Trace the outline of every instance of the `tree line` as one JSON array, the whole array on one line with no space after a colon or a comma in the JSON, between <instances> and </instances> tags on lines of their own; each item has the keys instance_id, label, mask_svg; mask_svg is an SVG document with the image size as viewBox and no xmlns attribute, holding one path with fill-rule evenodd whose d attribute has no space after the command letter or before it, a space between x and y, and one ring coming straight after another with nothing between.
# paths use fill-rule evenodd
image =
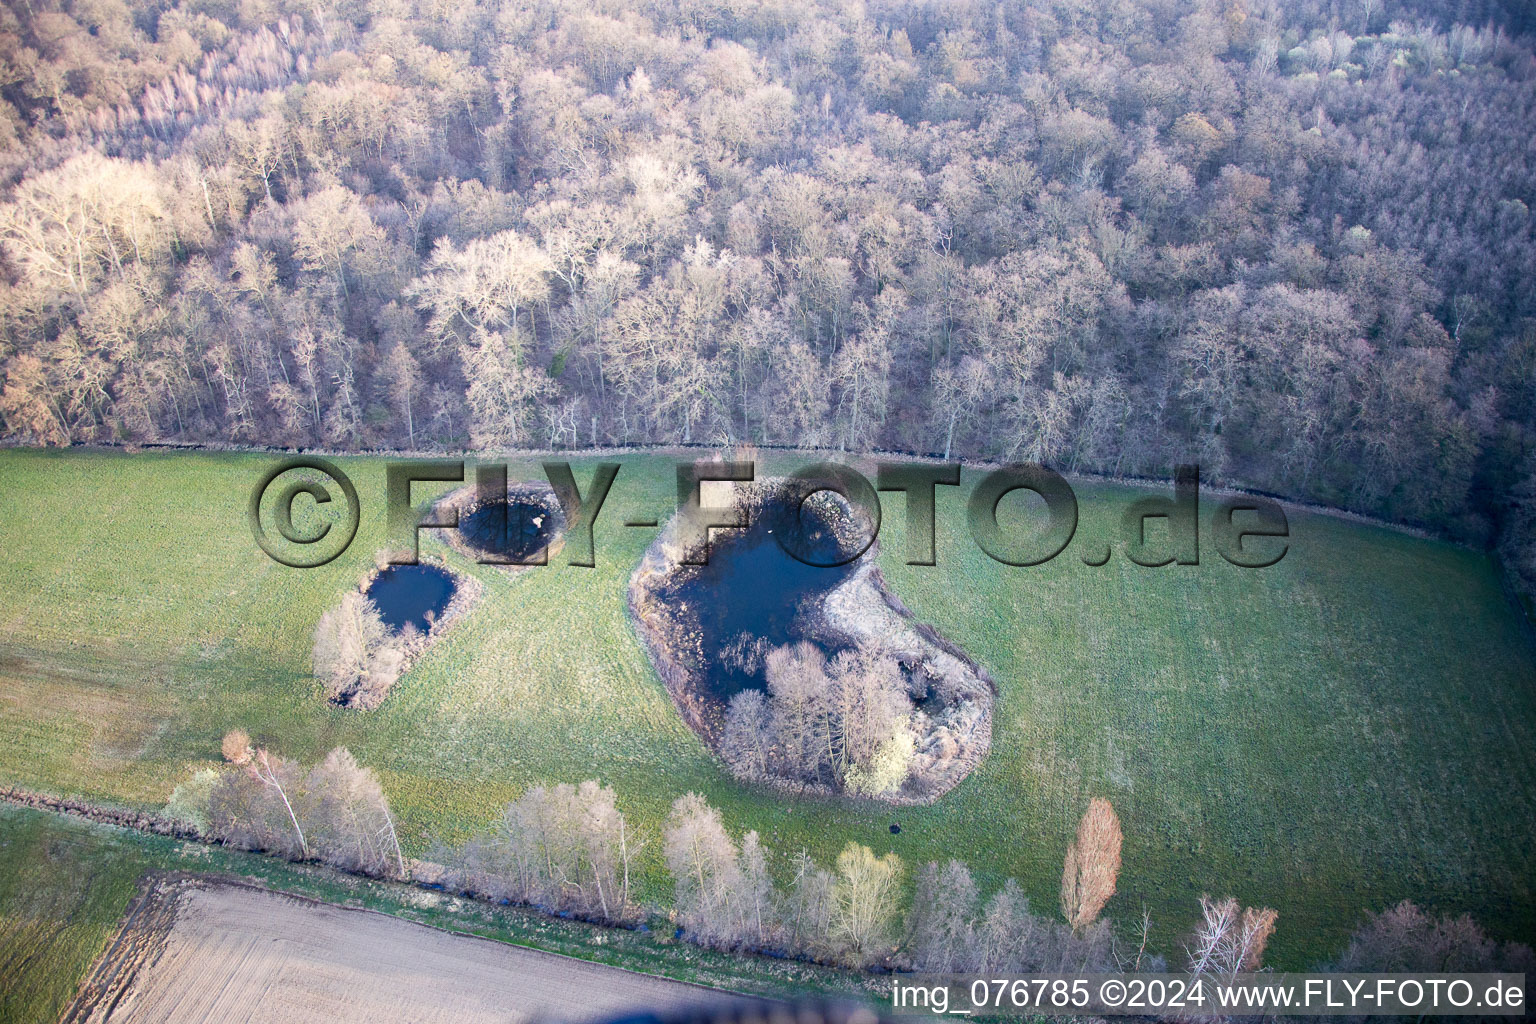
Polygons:
<instances>
[{"instance_id":1,"label":"tree line","mask_svg":"<svg viewBox=\"0 0 1536 1024\"><path fill-rule=\"evenodd\" d=\"M0 12L0 435L15 442L194 441L427 449L747 442L1044 461L1062 468L1164 476L1174 462L1199 461L1209 479L1308 498L1500 546L1512 570L1536 580L1536 231L1529 126L1536 117L1536 59L1523 6L1482 0L1206 0L1171 6L1126 0L835 4L817 0L656 0L622 9L558 0L516 6L277 0L35 0Z\"/></svg>"},{"instance_id":2,"label":"tree line","mask_svg":"<svg viewBox=\"0 0 1536 1024\"><path fill-rule=\"evenodd\" d=\"M675 800L657 838L630 829L612 788L595 781L534 786L508 805L491 827L459 846L437 846L429 863L404 858L385 796L374 774L339 747L308 772L236 729L223 739L224 767L199 771L175 790L163 813L217 842L300 861L317 860L351 872L441 886L457 892L622 926L669 918L687 941L716 949L789 955L854 968L884 966L938 973L1026 974L1169 970L1171 953L1148 948L1149 916L1119 928L1102 914L1117 890L1123 842L1120 821L1108 800L1091 799L1065 854L1057 914L1035 909L1015 879L984 896L967 865L957 860L923 864L913 875L899 856L850 841L826 867L801 850L787 857L774 854L752 830L736 838L706 798L692 792ZM1327 969L1343 971L1536 971L1530 947L1492 941L1470 917L1440 917L1406 903L1368 915ZM1172 962L1175 969L1218 976L1260 969L1279 916L1273 908L1245 906L1235 897L1200 897L1197 917ZM638 899L631 870L647 844L655 840L674 887L671 907L648 906Z\"/></svg>"},{"instance_id":3,"label":"tree line","mask_svg":"<svg viewBox=\"0 0 1536 1024\"><path fill-rule=\"evenodd\" d=\"M239 729L227 733L222 742L224 769L203 769L175 789L165 809L166 816L190 825L206 837L240 849L257 850L294 860L319 860L341 869L386 878L407 878L408 870L388 804L374 771L360 765L345 747L337 747L309 770L261 745L253 744L249 735Z\"/></svg>"}]
</instances>

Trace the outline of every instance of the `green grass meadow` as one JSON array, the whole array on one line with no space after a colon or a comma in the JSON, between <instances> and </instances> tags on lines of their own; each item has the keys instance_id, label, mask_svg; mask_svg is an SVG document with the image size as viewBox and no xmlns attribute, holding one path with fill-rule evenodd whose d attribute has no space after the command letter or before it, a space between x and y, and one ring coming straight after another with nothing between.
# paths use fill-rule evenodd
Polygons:
<instances>
[{"instance_id":1,"label":"green grass meadow","mask_svg":"<svg viewBox=\"0 0 1536 1024\"><path fill-rule=\"evenodd\" d=\"M235 726L305 762L342 743L380 774L412 854L470 835L531 784L597 778L613 786L627 815L650 839L642 853L645 896L668 899L658 834L671 800L690 789L707 794L735 833L755 828L781 856L804 846L825 863L851 838L917 863L955 856L969 863L987 889L1015 875L1040 910L1054 910L1064 847L1090 797L1109 797L1125 826L1124 872L1106 914L1130 927L1150 907L1156 945L1174 961L1202 891L1279 909L1270 963L1300 969L1335 952L1363 913L1408 897L1439 910L1471 912L1501 938L1535 938L1536 644L1485 555L1338 517L1291 511L1290 553L1272 569L1238 569L1217 557L1207 529L1215 497L1202 495L1202 564L1144 569L1118 553L1099 569L1081 560L1117 537L1122 509L1144 490L1079 483L1080 524L1072 547L1047 565L1015 569L992 561L968 539L964 499L979 473L939 492L938 567L906 567L903 498L885 494L881 563L895 593L988 668L999 684L991 756L968 780L930 807L907 809L825 800L789 800L733 781L676 715L626 618L624 585L655 530L623 527L625 519L671 515L675 491L672 455L628 455L597 525L597 569L552 566L515 573L471 563L425 534L422 548L484 581L484 599L414 666L375 713L329 707L309 671L310 636L320 614L365 573L384 544L384 459L336 458L361 495L362 527L346 554L321 569L286 569L257 548L245 518L250 492L277 455L0 451L0 782L134 806L160 806L178 781L218 758L221 734ZM512 479L541 479L537 461L513 461ZM782 472L791 456L767 454L758 473ZM572 459L584 488L596 459ZM452 486L417 485L418 500Z\"/></svg>"}]
</instances>

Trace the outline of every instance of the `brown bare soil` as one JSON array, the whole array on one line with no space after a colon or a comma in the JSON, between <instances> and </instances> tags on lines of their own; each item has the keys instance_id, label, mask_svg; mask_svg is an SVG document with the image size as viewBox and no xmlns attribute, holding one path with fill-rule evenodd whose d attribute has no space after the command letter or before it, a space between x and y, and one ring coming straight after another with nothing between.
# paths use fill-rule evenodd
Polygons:
<instances>
[{"instance_id":1,"label":"brown bare soil","mask_svg":"<svg viewBox=\"0 0 1536 1024\"><path fill-rule=\"evenodd\" d=\"M289 1024L345 1024L368 1021L470 1024L481 1022L562 1021L577 1024L644 1010L667 1011L727 1001L730 997L708 989L427 927L368 911L352 910L236 884L165 876L155 882L133 905L121 930L64 1018L65 1022L196 1024L279 1021Z\"/></svg>"}]
</instances>

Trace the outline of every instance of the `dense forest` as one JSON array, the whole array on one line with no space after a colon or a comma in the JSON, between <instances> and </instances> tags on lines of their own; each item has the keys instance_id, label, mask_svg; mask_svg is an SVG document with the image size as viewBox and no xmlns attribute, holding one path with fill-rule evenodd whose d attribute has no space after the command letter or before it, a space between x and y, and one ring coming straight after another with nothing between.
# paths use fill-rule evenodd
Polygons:
<instances>
[{"instance_id":1,"label":"dense forest","mask_svg":"<svg viewBox=\"0 0 1536 1024\"><path fill-rule=\"evenodd\" d=\"M1024 4L803 0L531 0L18 0L0 12L0 434L18 443L169 441L433 449L751 442L1045 462L1065 470L1164 475L1175 461L1199 461L1205 477L1319 501L1497 546L1528 583L1536 581L1536 49L1525 4L1420 0L1045 0Z\"/></svg>"}]
</instances>

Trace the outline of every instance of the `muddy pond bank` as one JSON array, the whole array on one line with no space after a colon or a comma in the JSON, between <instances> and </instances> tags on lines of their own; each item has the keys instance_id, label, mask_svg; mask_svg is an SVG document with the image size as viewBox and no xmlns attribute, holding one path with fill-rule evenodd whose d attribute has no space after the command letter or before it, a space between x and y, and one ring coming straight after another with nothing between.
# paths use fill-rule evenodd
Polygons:
<instances>
[{"instance_id":1,"label":"muddy pond bank","mask_svg":"<svg viewBox=\"0 0 1536 1024\"><path fill-rule=\"evenodd\" d=\"M433 508L438 522L457 517L458 528L440 528L437 532L456 552L479 563L515 566L542 564L563 548L565 524L564 515L557 497L546 483L515 483L508 487L503 496L487 496L474 486L459 488L444 496Z\"/></svg>"}]
</instances>

